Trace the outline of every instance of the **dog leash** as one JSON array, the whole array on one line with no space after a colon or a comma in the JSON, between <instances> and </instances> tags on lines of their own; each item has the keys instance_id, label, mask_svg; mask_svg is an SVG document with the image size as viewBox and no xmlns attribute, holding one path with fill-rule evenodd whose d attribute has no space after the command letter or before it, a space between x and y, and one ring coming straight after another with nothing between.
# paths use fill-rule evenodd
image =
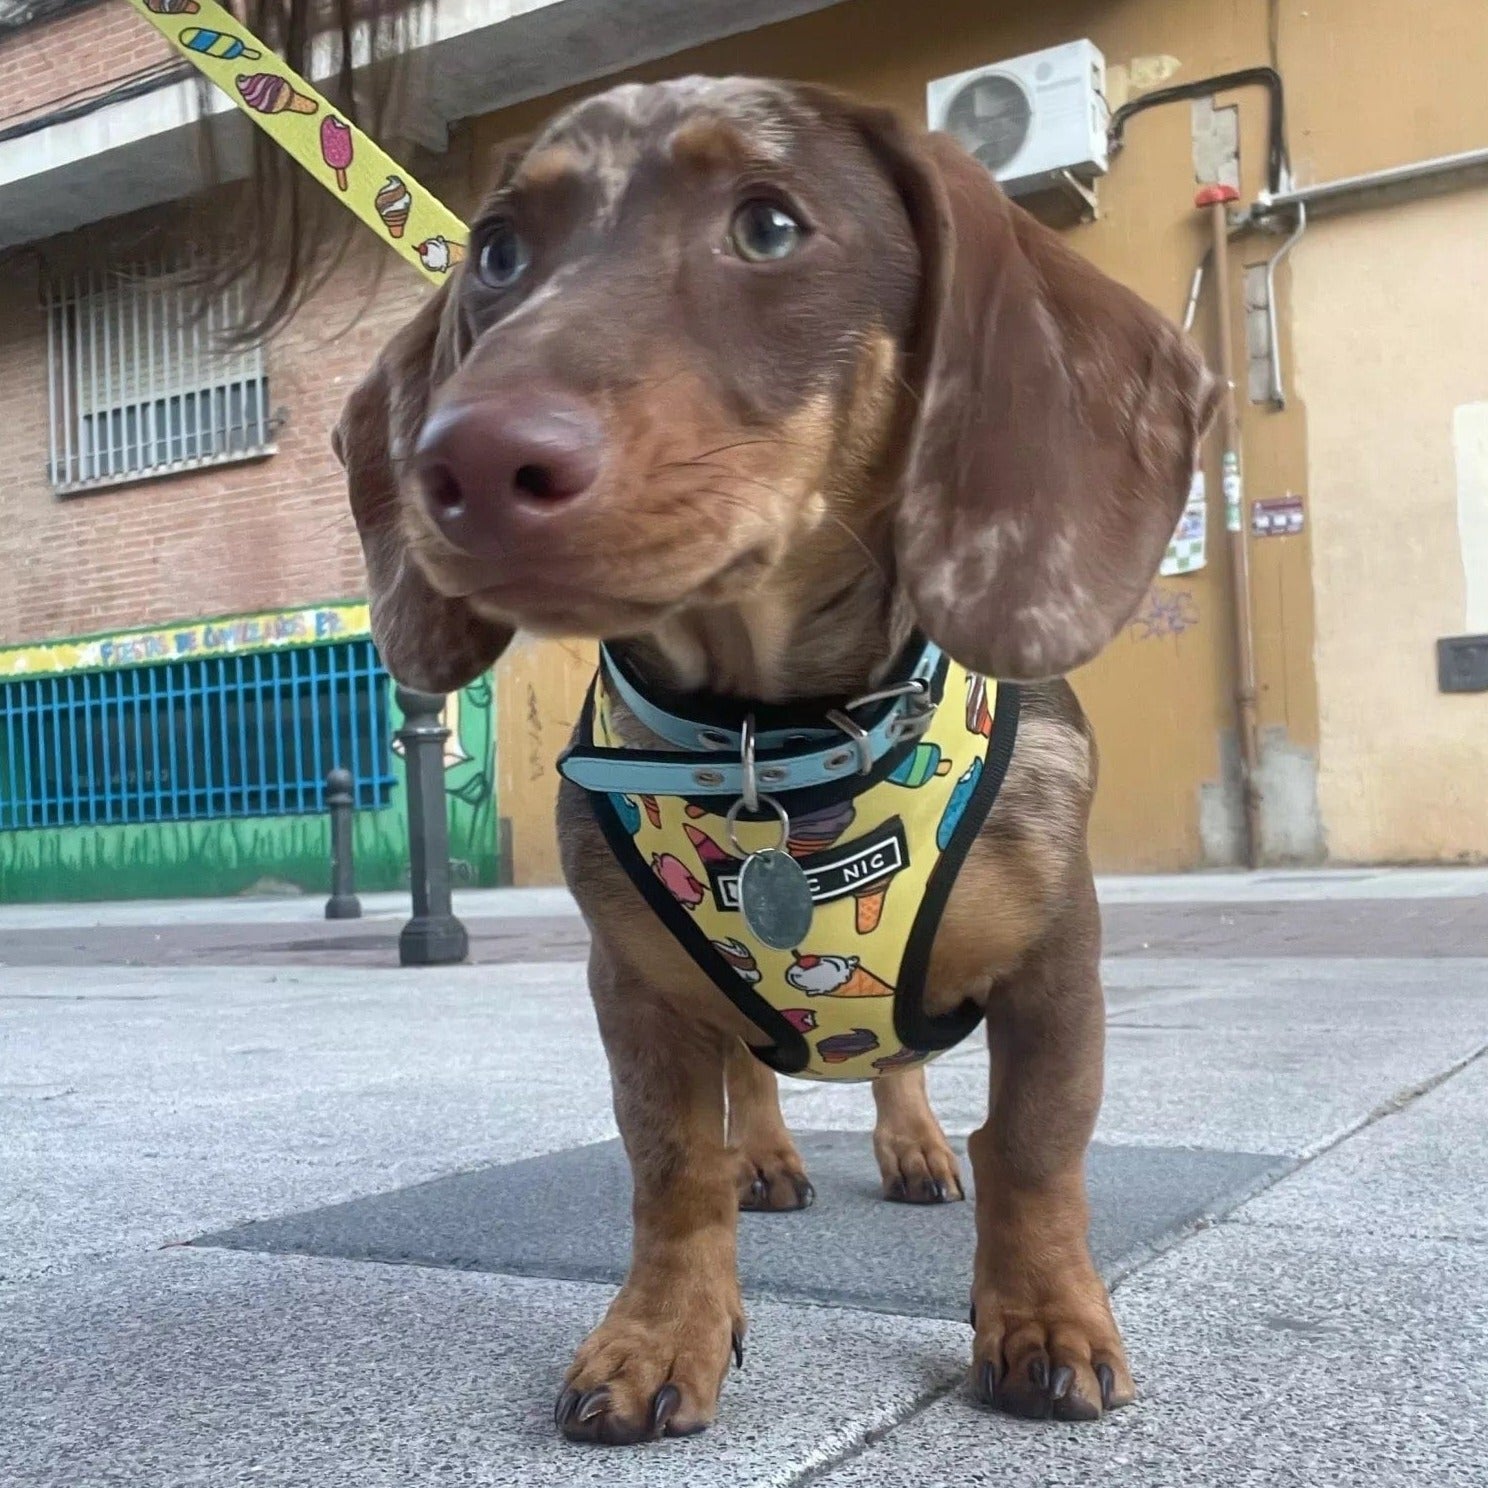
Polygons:
<instances>
[{"instance_id":1,"label":"dog leash","mask_svg":"<svg viewBox=\"0 0 1488 1488\"><path fill-rule=\"evenodd\" d=\"M371 138L340 115L318 91L263 44L217 0L130 0L131 4L197 68L296 161L397 252L436 284L465 256L469 230L459 217L415 180Z\"/></svg>"}]
</instances>

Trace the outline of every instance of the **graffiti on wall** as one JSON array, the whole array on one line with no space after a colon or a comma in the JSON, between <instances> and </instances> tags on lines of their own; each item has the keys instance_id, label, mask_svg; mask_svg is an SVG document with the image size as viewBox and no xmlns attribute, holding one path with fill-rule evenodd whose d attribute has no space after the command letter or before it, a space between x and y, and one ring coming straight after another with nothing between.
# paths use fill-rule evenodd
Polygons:
<instances>
[{"instance_id":1,"label":"graffiti on wall","mask_svg":"<svg viewBox=\"0 0 1488 1488\"><path fill-rule=\"evenodd\" d=\"M1197 600L1191 590L1155 586L1148 593L1129 625L1134 639L1142 641L1180 636L1199 624L1200 617Z\"/></svg>"},{"instance_id":2,"label":"graffiti on wall","mask_svg":"<svg viewBox=\"0 0 1488 1488\"><path fill-rule=\"evenodd\" d=\"M237 819L190 820L0 831L0 902L232 895L259 892L327 892L329 868L329 830L323 813ZM37 673L13 660L23 650L33 665L44 655L51 671L94 666L107 654L116 666L136 664L167 644L169 657L343 639L367 634L366 605L329 605L278 614L257 615L0 652L0 677ZM496 738L492 681L487 675L448 699L443 719L450 732L444 754L451 859L458 883L489 886L497 881L497 833L494 779ZM408 883L407 800L403 761L395 748L392 770L394 782L386 808L358 811L354 827L355 870L359 891L402 890ZM177 653L175 636L193 635L199 649ZM390 725L396 731L403 719L390 698Z\"/></svg>"}]
</instances>

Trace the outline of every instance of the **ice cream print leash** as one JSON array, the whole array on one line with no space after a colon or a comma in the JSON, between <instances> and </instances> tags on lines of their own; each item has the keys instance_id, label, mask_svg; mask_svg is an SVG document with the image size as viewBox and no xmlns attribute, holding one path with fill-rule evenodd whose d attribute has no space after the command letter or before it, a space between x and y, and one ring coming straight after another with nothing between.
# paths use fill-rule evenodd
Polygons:
<instances>
[{"instance_id":1,"label":"ice cream print leash","mask_svg":"<svg viewBox=\"0 0 1488 1488\"><path fill-rule=\"evenodd\" d=\"M130 0L131 4L284 150L398 252L434 282L439 282L464 255L468 230L458 216L411 178L374 141L343 119L309 83L292 71L215 0Z\"/></svg>"}]
</instances>

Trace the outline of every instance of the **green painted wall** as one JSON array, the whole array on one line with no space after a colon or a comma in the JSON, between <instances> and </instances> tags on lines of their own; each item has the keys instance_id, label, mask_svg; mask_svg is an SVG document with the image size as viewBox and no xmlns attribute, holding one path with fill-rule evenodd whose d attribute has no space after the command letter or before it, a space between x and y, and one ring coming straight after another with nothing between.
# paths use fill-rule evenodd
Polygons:
<instances>
[{"instance_id":1,"label":"green painted wall","mask_svg":"<svg viewBox=\"0 0 1488 1488\"><path fill-rule=\"evenodd\" d=\"M289 816L244 819L0 831L0 903L223 896L272 891L328 892L329 832L324 816ZM497 835L494 784L495 727L493 689L488 676L453 697L445 719L454 727L445 754L452 859L456 884L490 886L497 882ZM395 753L395 783L386 809L358 812L355 836L356 881L359 891L397 890L407 884L406 801L403 762ZM402 719L393 702L390 708L395 729Z\"/></svg>"}]
</instances>

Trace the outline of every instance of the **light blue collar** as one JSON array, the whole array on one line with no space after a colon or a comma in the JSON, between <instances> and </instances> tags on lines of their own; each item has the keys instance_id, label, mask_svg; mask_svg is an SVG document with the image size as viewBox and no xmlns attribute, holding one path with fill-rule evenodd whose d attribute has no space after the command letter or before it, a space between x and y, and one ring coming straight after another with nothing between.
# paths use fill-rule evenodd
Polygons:
<instances>
[{"instance_id":1,"label":"light blue collar","mask_svg":"<svg viewBox=\"0 0 1488 1488\"><path fill-rule=\"evenodd\" d=\"M754 712L744 711L737 727L683 716L648 698L620 661L603 646L595 689L602 685L670 749L606 748L594 742L594 690L586 707L579 741L558 760L561 774L587 791L664 796L722 796L740 799L753 810L760 793L780 795L871 773L898 746L921 737L934 714L945 669L940 648L925 640L907 673L875 690L822 711L820 724L808 718L790 726L756 730Z\"/></svg>"}]
</instances>

